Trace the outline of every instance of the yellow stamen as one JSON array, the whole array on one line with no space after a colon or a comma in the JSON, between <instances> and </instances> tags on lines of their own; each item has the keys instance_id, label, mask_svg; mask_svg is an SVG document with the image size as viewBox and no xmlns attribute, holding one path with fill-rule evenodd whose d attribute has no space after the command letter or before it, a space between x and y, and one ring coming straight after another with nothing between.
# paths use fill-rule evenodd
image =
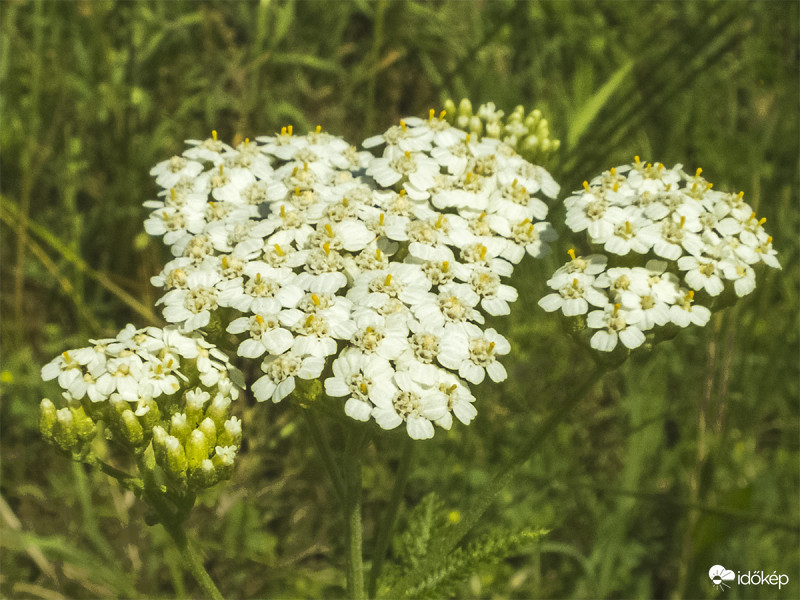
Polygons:
<instances>
[{"instance_id":1,"label":"yellow stamen","mask_svg":"<svg viewBox=\"0 0 800 600\"><path fill-rule=\"evenodd\" d=\"M579 286L579 280L576 278L574 278L572 284L573 287L576 288Z\"/></svg>"},{"instance_id":2,"label":"yellow stamen","mask_svg":"<svg viewBox=\"0 0 800 600\"><path fill-rule=\"evenodd\" d=\"M245 138L244 142L244 146L247 147L249 146L249 138Z\"/></svg>"},{"instance_id":3,"label":"yellow stamen","mask_svg":"<svg viewBox=\"0 0 800 600\"><path fill-rule=\"evenodd\" d=\"M616 168L614 167L613 166L610 170L611 177L612 176L616 176Z\"/></svg>"},{"instance_id":4,"label":"yellow stamen","mask_svg":"<svg viewBox=\"0 0 800 600\"><path fill-rule=\"evenodd\" d=\"M305 322L305 326L307 327L311 325L311 324L315 318L315 314L314 316L313 314L308 316Z\"/></svg>"},{"instance_id":5,"label":"yellow stamen","mask_svg":"<svg viewBox=\"0 0 800 600\"><path fill-rule=\"evenodd\" d=\"M713 183L709 182L708 181L706 188L708 190L713 188Z\"/></svg>"},{"instance_id":6,"label":"yellow stamen","mask_svg":"<svg viewBox=\"0 0 800 600\"><path fill-rule=\"evenodd\" d=\"M397 194L401 197L405 196L406 195L406 191L407 190L403 189Z\"/></svg>"},{"instance_id":7,"label":"yellow stamen","mask_svg":"<svg viewBox=\"0 0 800 600\"><path fill-rule=\"evenodd\" d=\"M615 317L621 307L621 304L619 303L615 303L614 306L613 313Z\"/></svg>"},{"instance_id":8,"label":"yellow stamen","mask_svg":"<svg viewBox=\"0 0 800 600\"><path fill-rule=\"evenodd\" d=\"M442 228L442 227L444 223L444 215L440 214L436 222L435 227L438 229Z\"/></svg>"},{"instance_id":9,"label":"yellow stamen","mask_svg":"<svg viewBox=\"0 0 800 600\"><path fill-rule=\"evenodd\" d=\"M264 320L262 316L260 315L256 315L255 319L258 324L260 325L264 323Z\"/></svg>"},{"instance_id":10,"label":"yellow stamen","mask_svg":"<svg viewBox=\"0 0 800 600\"><path fill-rule=\"evenodd\" d=\"M487 253L488 249L486 246L482 245L479 246L480 250L480 256L481 260L484 260Z\"/></svg>"},{"instance_id":11,"label":"yellow stamen","mask_svg":"<svg viewBox=\"0 0 800 600\"><path fill-rule=\"evenodd\" d=\"M744 195L744 191L740 191L737 196L738 196L739 200L741 200L742 199Z\"/></svg>"},{"instance_id":12,"label":"yellow stamen","mask_svg":"<svg viewBox=\"0 0 800 600\"><path fill-rule=\"evenodd\" d=\"M223 175L223 169L224 165L222 164L220 164L219 167L219 175Z\"/></svg>"},{"instance_id":13,"label":"yellow stamen","mask_svg":"<svg viewBox=\"0 0 800 600\"><path fill-rule=\"evenodd\" d=\"M404 132L405 130L406 132L407 127L405 122L406 121L402 120L400 121L400 125Z\"/></svg>"},{"instance_id":14,"label":"yellow stamen","mask_svg":"<svg viewBox=\"0 0 800 600\"><path fill-rule=\"evenodd\" d=\"M465 141L466 144L469 144L471 140L471 134L468 133L466 136Z\"/></svg>"},{"instance_id":15,"label":"yellow stamen","mask_svg":"<svg viewBox=\"0 0 800 600\"><path fill-rule=\"evenodd\" d=\"M163 366L160 362L156 367L155 371L157 375L160 375L163 371Z\"/></svg>"},{"instance_id":16,"label":"yellow stamen","mask_svg":"<svg viewBox=\"0 0 800 600\"><path fill-rule=\"evenodd\" d=\"M665 191L669 192L672 184L670 183L671 184L666 184L665 189Z\"/></svg>"},{"instance_id":17,"label":"yellow stamen","mask_svg":"<svg viewBox=\"0 0 800 600\"><path fill-rule=\"evenodd\" d=\"M383 260L382 259L382 253L380 249L376 249L376 259L379 261Z\"/></svg>"},{"instance_id":18,"label":"yellow stamen","mask_svg":"<svg viewBox=\"0 0 800 600\"><path fill-rule=\"evenodd\" d=\"M489 347L489 352L492 352L496 344L495 342L490 342Z\"/></svg>"},{"instance_id":19,"label":"yellow stamen","mask_svg":"<svg viewBox=\"0 0 800 600\"><path fill-rule=\"evenodd\" d=\"M321 125L317 125L315 129L315 131L317 134L321 133L322 129Z\"/></svg>"},{"instance_id":20,"label":"yellow stamen","mask_svg":"<svg viewBox=\"0 0 800 600\"><path fill-rule=\"evenodd\" d=\"M446 116L447 112L446 110L441 110L439 115L439 119L442 120Z\"/></svg>"},{"instance_id":21,"label":"yellow stamen","mask_svg":"<svg viewBox=\"0 0 800 600\"><path fill-rule=\"evenodd\" d=\"M686 218L685 216L681 216L680 221L680 228L683 228L685 224Z\"/></svg>"},{"instance_id":22,"label":"yellow stamen","mask_svg":"<svg viewBox=\"0 0 800 600\"><path fill-rule=\"evenodd\" d=\"M275 253L279 256L284 256L285 254L280 245L276 244L274 245Z\"/></svg>"},{"instance_id":23,"label":"yellow stamen","mask_svg":"<svg viewBox=\"0 0 800 600\"><path fill-rule=\"evenodd\" d=\"M328 255L330 254L330 244L327 242L323 244L323 249L327 256Z\"/></svg>"},{"instance_id":24,"label":"yellow stamen","mask_svg":"<svg viewBox=\"0 0 800 600\"><path fill-rule=\"evenodd\" d=\"M432 121L433 119L435 114L435 110L432 108L430 109L429 110L429 121Z\"/></svg>"},{"instance_id":25,"label":"yellow stamen","mask_svg":"<svg viewBox=\"0 0 800 600\"><path fill-rule=\"evenodd\" d=\"M691 302L693 300L695 293L693 290L689 290L686 295L685 298L687 300Z\"/></svg>"},{"instance_id":26,"label":"yellow stamen","mask_svg":"<svg viewBox=\"0 0 800 600\"><path fill-rule=\"evenodd\" d=\"M392 277L392 275L391 274L387 274L384 285L387 286L387 287L391 285Z\"/></svg>"},{"instance_id":27,"label":"yellow stamen","mask_svg":"<svg viewBox=\"0 0 800 600\"><path fill-rule=\"evenodd\" d=\"M325 230L329 237L334 237L334 233L330 224L326 224L324 227Z\"/></svg>"},{"instance_id":28,"label":"yellow stamen","mask_svg":"<svg viewBox=\"0 0 800 600\"><path fill-rule=\"evenodd\" d=\"M383 213L381 213L379 217L378 225L382 227L384 224L385 218L385 214Z\"/></svg>"},{"instance_id":29,"label":"yellow stamen","mask_svg":"<svg viewBox=\"0 0 800 600\"><path fill-rule=\"evenodd\" d=\"M312 294L311 297L313 303L317 306L321 305L321 302L318 295L316 294Z\"/></svg>"},{"instance_id":30,"label":"yellow stamen","mask_svg":"<svg viewBox=\"0 0 800 600\"><path fill-rule=\"evenodd\" d=\"M697 188L697 182L694 182L691 189L692 192L696 192Z\"/></svg>"},{"instance_id":31,"label":"yellow stamen","mask_svg":"<svg viewBox=\"0 0 800 600\"><path fill-rule=\"evenodd\" d=\"M261 281L261 274L259 273L258 272L255 279L256 283L260 283Z\"/></svg>"},{"instance_id":32,"label":"yellow stamen","mask_svg":"<svg viewBox=\"0 0 800 600\"><path fill-rule=\"evenodd\" d=\"M615 182L613 186L613 191L617 192L619 189L619 183L617 182Z\"/></svg>"},{"instance_id":33,"label":"yellow stamen","mask_svg":"<svg viewBox=\"0 0 800 600\"><path fill-rule=\"evenodd\" d=\"M771 244L773 240L772 236L768 236L767 240L766 241L766 245L770 245Z\"/></svg>"},{"instance_id":34,"label":"yellow stamen","mask_svg":"<svg viewBox=\"0 0 800 600\"><path fill-rule=\"evenodd\" d=\"M762 217L758 222L759 225L763 225L767 220L767 218L766 217Z\"/></svg>"},{"instance_id":35,"label":"yellow stamen","mask_svg":"<svg viewBox=\"0 0 800 600\"><path fill-rule=\"evenodd\" d=\"M752 212L748 220L754 220L756 217L756 213L754 212Z\"/></svg>"},{"instance_id":36,"label":"yellow stamen","mask_svg":"<svg viewBox=\"0 0 800 600\"><path fill-rule=\"evenodd\" d=\"M212 130L212 137L214 141L218 141L218 137L217 132L216 130Z\"/></svg>"},{"instance_id":37,"label":"yellow stamen","mask_svg":"<svg viewBox=\"0 0 800 600\"><path fill-rule=\"evenodd\" d=\"M584 180L583 183L583 187L586 192L589 192L590 190L588 181Z\"/></svg>"},{"instance_id":38,"label":"yellow stamen","mask_svg":"<svg viewBox=\"0 0 800 600\"><path fill-rule=\"evenodd\" d=\"M572 260L576 260L576 257L574 248L570 248L567 252L570 257Z\"/></svg>"},{"instance_id":39,"label":"yellow stamen","mask_svg":"<svg viewBox=\"0 0 800 600\"><path fill-rule=\"evenodd\" d=\"M411 156L409 151L405 151L405 158L410 160Z\"/></svg>"},{"instance_id":40,"label":"yellow stamen","mask_svg":"<svg viewBox=\"0 0 800 600\"><path fill-rule=\"evenodd\" d=\"M442 271L445 272L449 271L450 264L449 261L443 261L442 264Z\"/></svg>"},{"instance_id":41,"label":"yellow stamen","mask_svg":"<svg viewBox=\"0 0 800 600\"><path fill-rule=\"evenodd\" d=\"M287 128L285 126L281 128L281 130L280 134L283 136L285 136L287 132Z\"/></svg>"},{"instance_id":42,"label":"yellow stamen","mask_svg":"<svg viewBox=\"0 0 800 600\"><path fill-rule=\"evenodd\" d=\"M223 267L223 269L227 269L228 267L228 260L227 256L223 256L221 260L221 263Z\"/></svg>"},{"instance_id":43,"label":"yellow stamen","mask_svg":"<svg viewBox=\"0 0 800 600\"><path fill-rule=\"evenodd\" d=\"M635 163L638 165L640 164L640 159L638 155L637 154L634 158Z\"/></svg>"},{"instance_id":44,"label":"yellow stamen","mask_svg":"<svg viewBox=\"0 0 800 600\"><path fill-rule=\"evenodd\" d=\"M71 362L71 358L68 351L64 351L62 354L62 356L66 362Z\"/></svg>"},{"instance_id":45,"label":"yellow stamen","mask_svg":"<svg viewBox=\"0 0 800 600\"><path fill-rule=\"evenodd\" d=\"M625 224L625 230L626 234L630 235L632 231L631 225L629 221L626 221Z\"/></svg>"},{"instance_id":46,"label":"yellow stamen","mask_svg":"<svg viewBox=\"0 0 800 600\"><path fill-rule=\"evenodd\" d=\"M280 215L282 218L285 217L286 213L286 209L285 205L281 205L280 210Z\"/></svg>"},{"instance_id":47,"label":"yellow stamen","mask_svg":"<svg viewBox=\"0 0 800 600\"><path fill-rule=\"evenodd\" d=\"M299 187L295 187L294 190L294 194L297 196L301 195L300 194L300 189Z\"/></svg>"},{"instance_id":48,"label":"yellow stamen","mask_svg":"<svg viewBox=\"0 0 800 600\"><path fill-rule=\"evenodd\" d=\"M703 170L702 168L698 167L696 170L695 178L696 177L700 177L701 174Z\"/></svg>"},{"instance_id":49,"label":"yellow stamen","mask_svg":"<svg viewBox=\"0 0 800 600\"><path fill-rule=\"evenodd\" d=\"M290 124L287 128L287 132L289 136L293 135L293 126L291 125Z\"/></svg>"},{"instance_id":50,"label":"yellow stamen","mask_svg":"<svg viewBox=\"0 0 800 600\"><path fill-rule=\"evenodd\" d=\"M174 188L170 188L170 195L172 200L175 201L176 197L176 193Z\"/></svg>"},{"instance_id":51,"label":"yellow stamen","mask_svg":"<svg viewBox=\"0 0 800 600\"><path fill-rule=\"evenodd\" d=\"M365 395L368 393L368 389L366 384L363 382L361 382L360 385L360 389L361 393Z\"/></svg>"},{"instance_id":52,"label":"yellow stamen","mask_svg":"<svg viewBox=\"0 0 800 600\"><path fill-rule=\"evenodd\" d=\"M293 169L291 176L294 177L297 175L298 171L298 167L296 165Z\"/></svg>"},{"instance_id":53,"label":"yellow stamen","mask_svg":"<svg viewBox=\"0 0 800 600\"><path fill-rule=\"evenodd\" d=\"M473 173L470 171L471 172L467 172L465 178L465 183L467 184L471 183Z\"/></svg>"}]
</instances>

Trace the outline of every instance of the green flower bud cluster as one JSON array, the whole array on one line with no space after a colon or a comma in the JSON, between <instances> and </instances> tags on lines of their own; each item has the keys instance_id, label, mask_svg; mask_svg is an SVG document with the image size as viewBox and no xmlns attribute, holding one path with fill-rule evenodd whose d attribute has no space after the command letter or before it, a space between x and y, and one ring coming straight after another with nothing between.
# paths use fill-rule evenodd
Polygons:
<instances>
[{"instance_id":1,"label":"green flower bud cluster","mask_svg":"<svg viewBox=\"0 0 800 600\"><path fill-rule=\"evenodd\" d=\"M525 159L534 163L542 163L560 148L560 140L550 138L549 125L538 108L527 113L522 105L517 106L508 117L504 118L505 112L496 109L494 102L481 105L475 114L470 100L463 98L457 106L449 98L443 106L446 112L445 119L452 125L475 135L499 139L516 150Z\"/></svg>"},{"instance_id":2,"label":"green flower bud cluster","mask_svg":"<svg viewBox=\"0 0 800 600\"><path fill-rule=\"evenodd\" d=\"M44 380L57 379L63 390L64 407L59 408L49 399L42 400L40 410L40 429L44 438L74 459L90 462L98 459L92 453L91 442L100 436L129 451L141 468L154 470L156 465L163 471L169 487L181 494L210 486L220 480L230 477L241 440L241 422L231 414L231 402L238 398L239 390L232 380L239 373L230 364L227 357L197 334L185 336L173 328L136 330L129 325L115 338L91 341L95 346L65 352L42 368Z\"/></svg>"},{"instance_id":3,"label":"green flower bud cluster","mask_svg":"<svg viewBox=\"0 0 800 600\"><path fill-rule=\"evenodd\" d=\"M199 387L185 391L179 411L172 413L169 421L155 426L153 430L153 445L156 462L171 480L179 486L187 485L194 489L205 488L230 477L242 437L241 422L237 417L229 415L232 397L221 389L212 400L209 392Z\"/></svg>"}]
</instances>

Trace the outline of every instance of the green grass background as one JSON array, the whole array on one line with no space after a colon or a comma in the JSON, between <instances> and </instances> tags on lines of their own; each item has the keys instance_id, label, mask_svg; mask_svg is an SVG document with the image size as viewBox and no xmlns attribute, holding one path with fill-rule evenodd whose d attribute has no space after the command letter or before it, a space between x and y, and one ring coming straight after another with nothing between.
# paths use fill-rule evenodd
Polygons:
<instances>
[{"instance_id":1,"label":"green grass background","mask_svg":"<svg viewBox=\"0 0 800 600\"><path fill-rule=\"evenodd\" d=\"M149 279L169 257L160 242L144 235L142 202L156 194L149 167L183 149L183 139L205 137L215 128L227 142L273 132L290 123L302 132L317 125L356 142L407 115L424 115L450 98L542 109L563 146L548 166L567 192L602 170L633 158L702 168L716 189L743 190L774 238L784 270L762 274L755 294L673 341L636 353L621 369L605 377L576 410L563 416L522 471L479 522L476 534L498 527L546 527L551 533L512 558L470 574L454 595L465 598L787 598L800 597L800 507L798 329L799 16L797 2L365 2L106 2L7 1L0 4L0 144L1 410L0 596L17 598L193 597L198 592L161 529L145 527L143 507L111 480L60 458L37 437L38 402L56 389L39 381L39 367L60 351L115 332L129 320L141 326L158 320ZM342 540L338 511L295 405L255 405L250 399L239 406L248 442L233 479L204 495L189 524L224 595L233 598L343 597ZM405 499L408 508L433 491L457 514L545 416L559 409L564 383L587 371L592 360L536 305L548 273L560 262L571 239L564 238L554 258L520 268L514 278L521 295L511 317L495 325L512 340L508 382L479 388L478 420L421 444ZM377 520L389 497L402 434L386 434L369 447L366 457L365 535L368 558ZM731 570L788 573L789 586L713 590L706 571L718 562ZM328 433L339 448L339 425L332 418Z\"/></svg>"}]
</instances>

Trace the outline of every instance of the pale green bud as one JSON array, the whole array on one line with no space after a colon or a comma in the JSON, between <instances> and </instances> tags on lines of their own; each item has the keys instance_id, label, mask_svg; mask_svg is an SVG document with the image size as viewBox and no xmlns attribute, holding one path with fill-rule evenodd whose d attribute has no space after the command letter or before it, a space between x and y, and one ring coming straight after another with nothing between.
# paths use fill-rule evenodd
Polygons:
<instances>
[{"instance_id":1,"label":"pale green bud","mask_svg":"<svg viewBox=\"0 0 800 600\"><path fill-rule=\"evenodd\" d=\"M474 116L469 119L467 127L460 127L463 129L468 129L471 134L477 135L481 135L483 131L483 121L478 116Z\"/></svg>"},{"instance_id":2,"label":"pale green bud","mask_svg":"<svg viewBox=\"0 0 800 600\"><path fill-rule=\"evenodd\" d=\"M52 442L53 440L54 429L58 420L57 411L54 404L48 399L46 398L41 401L40 406L39 426L41 434L45 440Z\"/></svg>"},{"instance_id":3,"label":"pale green bud","mask_svg":"<svg viewBox=\"0 0 800 600\"><path fill-rule=\"evenodd\" d=\"M185 445L185 451L187 464L190 471L194 470L199 468L203 460L207 459L209 455L209 445L205 435L199 429L195 429L190 435Z\"/></svg>"},{"instance_id":4,"label":"pale green bud","mask_svg":"<svg viewBox=\"0 0 800 600\"><path fill-rule=\"evenodd\" d=\"M56 444L62 449L66 451L72 451L78 445L78 441L73 416L71 410L67 407L58 410L56 414L57 420L54 426L53 433L53 437Z\"/></svg>"},{"instance_id":5,"label":"pale green bud","mask_svg":"<svg viewBox=\"0 0 800 600\"><path fill-rule=\"evenodd\" d=\"M228 419L231 400L229 397L217 394L212 403L206 411L206 417L210 418L218 428L222 428L224 426L224 422Z\"/></svg>"},{"instance_id":6,"label":"pale green bud","mask_svg":"<svg viewBox=\"0 0 800 600\"><path fill-rule=\"evenodd\" d=\"M133 411L127 408L120 416L120 427L123 438L130 444L133 446L137 446L143 443L144 438L144 434L142 426Z\"/></svg>"},{"instance_id":7,"label":"pale green bud","mask_svg":"<svg viewBox=\"0 0 800 600\"><path fill-rule=\"evenodd\" d=\"M554 152L558 150L560 147L560 140L556 139L557 140L551 140L550 143L550 151Z\"/></svg>"},{"instance_id":8,"label":"pale green bud","mask_svg":"<svg viewBox=\"0 0 800 600\"><path fill-rule=\"evenodd\" d=\"M224 430L219 435L217 439L217 443L222 446L234 446L238 447L241 445L242 431L241 421L236 417L234 416L224 423Z\"/></svg>"},{"instance_id":9,"label":"pale green bud","mask_svg":"<svg viewBox=\"0 0 800 600\"><path fill-rule=\"evenodd\" d=\"M203 411L206 404L210 398L210 393L201 389L194 389L186 392L184 396L185 404L184 409L189 427L195 427L203 418Z\"/></svg>"},{"instance_id":10,"label":"pale green bud","mask_svg":"<svg viewBox=\"0 0 800 600\"><path fill-rule=\"evenodd\" d=\"M551 148L551 143L549 139L543 139L540 145L540 148L543 153L547 153Z\"/></svg>"},{"instance_id":11,"label":"pale green bud","mask_svg":"<svg viewBox=\"0 0 800 600\"><path fill-rule=\"evenodd\" d=\"M473 114L473 108L471 103L469 99L463 98L460 102L456 113L460 116L464 116L471 117Z\"/></svg>"},{"instance_id":12,"label":"pale green bud","mask_svg":"<svg viewBox=\"0 0 800 600\"><path fill-rule=\"evenodd\" d=\"M164 428L159 425L152 428L152 441L156 462L163 467L166 463L166 441L168 434Z\"/></svg>"},{"instance_id":13,"label":"pale green bud","mask_svg":"<svg viewBox=\"0 0 800 600\"><path fill-rule=\"evenodd\" d=\"M181 443L185 443L191 433L191 429L188 424L187 416L182 413L177 413L172 415L170 425L170 434L178 439Z\"/></svg>"},{"instance_id":14,"label":"pale green bud","mask_svg":"<svg viewBox=\"0 0 800 600\"><path fill-rule=\"evenodd\" d=\"M217 443L217 426L211 418L207 417L198 425L198 430L202 431L208 443L208 447L214 447Z\"/></svg>"},{"instance_id":15,"label":"pale green bud","mask_svg":"<svg viewBox=\"0 0 800 600\"><path fill-rule=\"evenodd\" d=\"M170 435L166 438L165 443L166 455L165 470L168 474L177 479L184 479L186 475L187 464L187 460L184 448L175 436Z\"/></svg>"},{"instance_id":16,"label":"pale green bud","mask_svg":"<svg viewBox=\"0 0 800 600\"><path fill-rule=\"evenodd\" d=\"M216 446L215 450L215 454L211 459L213 464L220 479L226 479L230 477L232 473L235 458L237 452L237 448L233 446L225 446L227 447Z\"/></svg>"},{"instance_id":17,"label":"pale green bud","mask_svg":"<svg viewBox=\"0 0 800 600\"><path fill-rule=\"evenodd\" d=\"M190 483L197 488L207 488L218 482L218 476L213 463L210 459L206 458L202 462L199 468L193 471L190 471Z\"/></svg>"},{"instance_id":18,"label":"pale green bud","mask_svg":"<svg viewBox=\"0 0 800 600\"><path fill-rule=\"evenodd\" d=\"M453 100L448 98L444 103L443 107L446 112L445 118L448 122L452 123L457 114L457 110Z\"/></svg>"},{"instance_id":19,"label":"pale green bud","mask_svg":"<svg viewBox=\"0 0 800 600\"><path fill-rule=\"evenodd\" d=\"M94 421L88 416L79 401L71 402L70 409L73 416L73 420L77 437L80 442L84 443L93 439L97 431Z\"/></svg>"},{"instance_id":20,"label":"pale green bud","mask_svg":"<svg viewBox=\"0 0 800 600\"><path fill-rule=\"evenodd\" d=\"M494 121L486 123L486 136L495 139L499 138L502 130L502 123L499 121Z\"/></svg>"},{"instance_id":21,"label":"pale green bud","mask_svg":"<svg viewBox=\"0 0 800 600\"><path fill-rule=\"evenodd\" d=\"M151 398L147 397L139 400L138 405L134 414L138 419L144 431L149 431L160 422L161 417L161 413L156 401Z\"/></svg>"}]
</instances>

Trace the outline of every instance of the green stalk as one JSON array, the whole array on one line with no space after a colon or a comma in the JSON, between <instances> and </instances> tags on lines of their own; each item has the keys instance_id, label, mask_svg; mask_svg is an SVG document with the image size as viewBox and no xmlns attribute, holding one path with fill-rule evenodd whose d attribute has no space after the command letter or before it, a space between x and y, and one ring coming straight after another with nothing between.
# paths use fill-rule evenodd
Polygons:
<instances>
[{"instance_id":1,"label":"green stalk","mask_svg":"<svg viewBox=\"0 0 800 600\"><path fill-rule=\"evenodd\" d=\"M340 471L335 461L333 452L327 440L323 435L317 419L312 409L303 409L302 413L308 425L312 440L324 464L333 485L335 494L341 505L344 505L346 493L345 484Z\"/></svg>"},{"instance_id":2,"label":"green stalk","mask_svg":"<svg viewBox=\"0 0 800 600\"><path fill-rule=\"evenodd\" d=\"M347 582L348 596L353 600L363 600L367 598L364 586L362 517L362 490L361 453L366 437L366 428L359 428L361 431L353 430L348 437L345 452L343 470L345 485L344 521L346 526L347 552Z\"/></svg>"},{"instance_id":3,"label":"green stalk","mask_svg":"<svg viewBox=\"0 0 800 600\"><path fill-rule=\"evenodd\" d=\"M414 440L406 436L402 454L391 497L379 529L370 573L368 589L368 597L372 598L376 597L377 587L383 565L396 521L398 512L404 493L413 461L414 449Z\"/></svg>"}]
</instances>

